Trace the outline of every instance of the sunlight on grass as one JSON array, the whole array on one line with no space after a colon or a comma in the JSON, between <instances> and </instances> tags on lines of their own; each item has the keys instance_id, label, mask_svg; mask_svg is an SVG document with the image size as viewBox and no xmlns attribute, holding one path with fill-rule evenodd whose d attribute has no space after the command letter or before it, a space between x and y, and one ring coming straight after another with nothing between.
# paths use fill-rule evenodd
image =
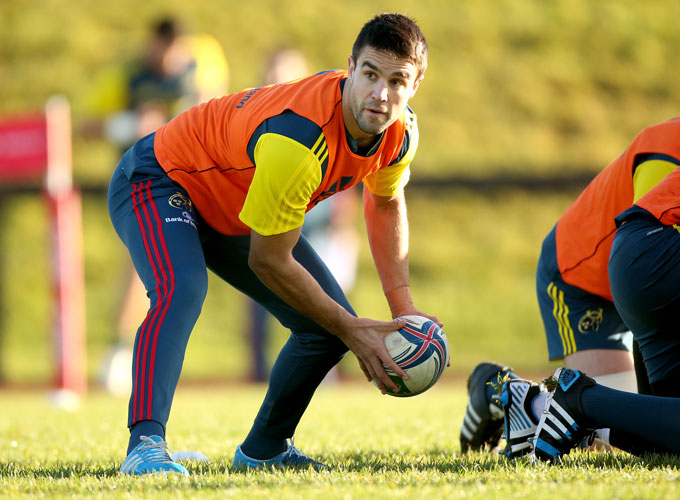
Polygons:
<instances>
[{"instance_id":1,"label":"sunlight on grass","mask_svg":"<svg viewBox=\"0 0 680 500\"><path fill-rule=\"evenodd\" d=\"M210 463L187 463L193 475L188 478L174 476L124 477L117 474L126 444L126 400L97 393L85 399L81 408L73 413L52 408L43 393L4 392L5 415L0 424L0 498L68 497L87 498L177 498L328 499L491 498L563 498L567 499L642 498L675 498L680 495L678 461L665 458L639 459L622 453L596 454L572 452L561 466L533 465L526 461L511 463L491 453L460 455L457 435L465 406L465 388L458 384L440 384L421 396L404 400L381 395L368 384L322 385L296 432L296 443L304 452L334 467L328 472L270 470L243 472L231 470L232 453L247 431L266 389L262 386L237 386L209 389L179 389L168 429L168 441L173 450L200 450L211 458Z\"/></svg>"}]
</instances>

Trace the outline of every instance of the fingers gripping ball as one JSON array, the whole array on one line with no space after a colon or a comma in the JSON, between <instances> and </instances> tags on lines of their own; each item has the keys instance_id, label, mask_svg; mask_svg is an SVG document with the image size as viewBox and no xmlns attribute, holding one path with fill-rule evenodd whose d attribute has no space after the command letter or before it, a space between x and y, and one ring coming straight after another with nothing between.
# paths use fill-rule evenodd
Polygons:
<instances>
[{"instance_id":1,"label":"fingers gripping ball","mask_svg":"<svg viewBox=\"0 0 680 500\"><path fill-rule=\"evenodd\" d=\"M385 345L392 358L408 375L408 380L404 380L387 367L386 372L399 387L399 391L395 393L388 390L387 394L398 397L410 397L424 392L434 385L440 378L449 362L449 346L447 336L441 328L431 320L421 316L410 315L397 318L407 320L406 325L400 329L387 335L385 339Z\"/></svg>"}]
</instances>

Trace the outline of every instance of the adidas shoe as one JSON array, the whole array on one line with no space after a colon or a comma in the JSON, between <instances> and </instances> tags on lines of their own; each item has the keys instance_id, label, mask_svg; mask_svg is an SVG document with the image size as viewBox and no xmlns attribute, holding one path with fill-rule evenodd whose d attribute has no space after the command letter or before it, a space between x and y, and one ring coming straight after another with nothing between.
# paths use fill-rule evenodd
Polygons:
<instances>
[{"instance_id":1,"label":"adidas shoe","mask_svg":"<svg viewBox=\"0 0 680 500\"><path fill-rule=\"evenodd\" d=\"M120 468L119 473L124 474L137 475L155 473L173 473L189 475L188 471L184 466L173 461L169 454L166 442L160 436L154 435L149 437L145 436L140 437L141 443L134 448L126 458Z\"/></svg>"},{"instance_id":2,"label":"adidas shoe","mask_svg":"<svg viewBox=\"0 0 680 500\"><path fill-rule=\"evenodd\" d=\"M478 451L486 447L492 449L498 446L503 426L503 411L496 399L489 399L487 395L487 381L498 378L504 374L511 371L510 367L491 362L482 362L475 367L467 380L468 402L460 433L460 444L462 452L473 451Z\"/></svg>"},{"instance_id":3,"label":"adidas shoe","mask_svg":"<svg viewBox=\"0 0 680 500\"><path fill-rule=\"evenodd\" d=\"M531 381L520 379L510 379L504 383L500 399L504 412L504 435L506 442L505 448L502 452L507 458L512 459L532 453L532 446L530 440L534 435L537 428L538 421L534 416L532 409L532 401L541 391L539 385Z\"/></svg>"},{"instance_id":4,"label":"adidas shoe","mask_svg":"<svg viewBox=\"0 0 680 500\"><path fill-rule=\"evenodd\" d=\"M237 448L234 456L233 465L235 469L250 469L266 467L285 468L298 468L302 469L311 467L317 470L329 470L330 468L322 463L305 456L299 449L294 446L294 442L291 438L291 442L288 446L287 450L272 458L264 460L260 460L249 457L243 453L240 444Z\"/></svg>"},{"instance_id":5,"label":"adidas shoe","mask_svg":"<svg viewBox=\"0 0 680 500\"><path fill-rule=\"evenodd\" d=\"M581 394L584 389L595 385L595 381L581 372L576 370L559 368L550 379L544 381L550 392L547 397L546 403L536 430L534 444L534 453L538 459L546 461L557 461L565 454L582 443L594 429L594 422L584 414L580 404Z\"/></svg>"}]
</instances>

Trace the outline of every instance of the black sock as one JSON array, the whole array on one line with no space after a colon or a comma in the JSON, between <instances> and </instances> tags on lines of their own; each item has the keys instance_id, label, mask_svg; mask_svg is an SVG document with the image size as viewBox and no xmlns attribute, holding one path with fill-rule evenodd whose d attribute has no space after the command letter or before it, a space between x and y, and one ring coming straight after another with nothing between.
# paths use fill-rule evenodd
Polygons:
<instances>
[{"instance_id":1,"label":"black sock","mask_svg":"<svg viewBox=\"0 0 680 500\"><path fill-rule=\"evenodd\" d=\"M609 444L619 449L637 456L643 455L647 453L672 453L667 448L656 445L643 438L619 429L610 429Z\"/></svg>"},{"instance_id":2,"label":"black sock","mask_svg":"<svg viewBox=\"0 0 680 500\"><path fill-rule=\"evenodd\" d=\"M158 422L150 420L145 420L137 423L130 428L130 438L127 453L128 455L140 442L140 436L148 436L157 435L164 439L165 439L165 429L163 425Z\"/></svg>"},{"instance_id":3,"label":"black sock","mask_svg":"<svg viewBox=\"0 0 680 500\"><path fill-rule=\"evenodd\" d=\"M626 434L638 439L629 438L631 449L660 449L667 450L672 453L680 454L680 426L677 416L680 412L680 398L671 398L642 395L616 390L598 384L584 390L581 395L581 404L584 414L594 420L597 428L610 428L621 433L609 439L612 445L625 449Z\"/></svg>"},{"instance_id":4,"label":"black sock","mask_svg":"<svg viewBox=\"0 0 680 500\"><path fill-rule=\"evenodd\" d=\"M250 458L261 460L266 460L274 457L287 450L288 446L286 439L280 439L267 437L263 433L258 431L253 427L246 438L241 447L243 453Z\"/></svg>"}]
</instances>

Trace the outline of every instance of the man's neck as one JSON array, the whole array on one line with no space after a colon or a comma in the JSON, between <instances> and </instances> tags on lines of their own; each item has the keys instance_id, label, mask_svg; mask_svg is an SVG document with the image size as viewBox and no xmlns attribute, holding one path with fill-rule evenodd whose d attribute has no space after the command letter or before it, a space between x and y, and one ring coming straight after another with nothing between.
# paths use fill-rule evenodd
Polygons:
<instances>
[{"instance_id":1,"label":"man's neck","mask_svg":"<svg viewBox=\"0 0 680 500\"><path fill-rule=\"evenodd\" d=\"M358 143L358 141L353 138L347 127L345 127L346 137L347 142L350 149L354 154L361 156L368 156L372 154L376 148L377 145L379 144L384 132L376 136L372 136L372 140L363 146Z\"/></svg>"}]
</instances>

